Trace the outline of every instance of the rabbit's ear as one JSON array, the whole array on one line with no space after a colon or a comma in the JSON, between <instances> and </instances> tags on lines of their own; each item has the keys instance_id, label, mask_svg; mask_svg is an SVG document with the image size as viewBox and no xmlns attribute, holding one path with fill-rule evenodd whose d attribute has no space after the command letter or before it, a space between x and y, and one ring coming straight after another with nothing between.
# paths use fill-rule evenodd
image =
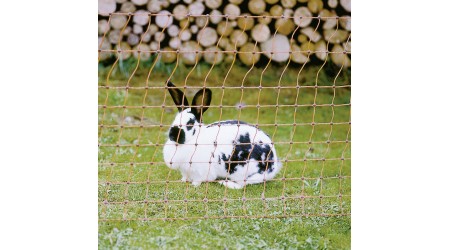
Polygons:
<instances>
[{"instance_id":1,"label":"rabbit's ear","mask_svg":"<svg viewBox=\"0 0 450 250\"><path fill-rule=\"evenodd\" d=\"M169 87L168 90L174 102L177 107L178 111L180 112L185 109L188 108L189 104L187 99L184 93L175 86L172 82L168 81L167 86Z\"/></svg>"},{"instance_id":2,"label":"rabbit's ear","mask_svg":"<svg viewBox=\"0 0 450 250\"><path fill-rule=\"evenodd\" d=\"M201 90L196 93L193 99L191 109L193 114L194 114L198 121L201 121L202 116L204 112L208 109L211 102L212 95L212 91L211 90L206 88Z\"/></svg>"}]
</instances>

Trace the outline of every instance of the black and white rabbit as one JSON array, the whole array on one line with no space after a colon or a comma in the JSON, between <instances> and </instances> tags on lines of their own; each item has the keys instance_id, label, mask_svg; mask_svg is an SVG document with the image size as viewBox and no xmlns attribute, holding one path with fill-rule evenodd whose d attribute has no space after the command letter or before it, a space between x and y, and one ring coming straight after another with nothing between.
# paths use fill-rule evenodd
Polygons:
<instances>
[{"instance_id":1,"label":"black and white rabbit","mask_svg":"<svg viewBox=\"0 0 450 250\"><path fill-rule=\"evenodd\" d=\"M175 87L174 83L168 82L168 90L179 111L174 120L169 130L168 139L164 146L163 153L165 162L169 168L180 170L182 175L182 180L191 182L195 187L204 182L219 179L225 179L218 182L230 188L239 189L248 184L260 183L273 178L279 171L281 167L272 141L267 134L256 127L236 120L219 121L205 126L202 122L202 116L211 103L212 91L206 88L196 92L190 107L184 93Z\"/></svg>"}]
</instances>

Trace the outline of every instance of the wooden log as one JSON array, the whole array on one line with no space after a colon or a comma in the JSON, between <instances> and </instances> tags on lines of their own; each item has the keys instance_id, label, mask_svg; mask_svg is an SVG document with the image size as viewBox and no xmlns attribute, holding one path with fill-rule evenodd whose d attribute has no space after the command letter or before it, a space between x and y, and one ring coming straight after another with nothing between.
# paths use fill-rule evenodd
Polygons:
<instances>
[{"instance_id":1,"label":"wooden log","mask_svg":"<svg viewBox=\"0 0 450 250\"><path fill-rule=\"evenodd\" d=\"M301 51L303 51L304 55L307 55L309 50L310 53L313 53L315 50L315 44L311 42L304 42L306 43L302 43L300 46Z\"/></svg>"},{"instance_id":2,"label":"wooden log","mask_svg":"<svg viewBox=\"0 0 450 250\"><path fill-rule=\"evenodd\" d=\"M279 2L279 0L265 0L266 3L272 5Z\"/></svg>"},{"instance_id":3,"label":"wooden log","mask_svg":"<svg viewBox=\"0 0 450 250\"><path fill-rule=\"evenodd\" d=\"M104 40L102 37L98 37L98 48L102 50L111 50L111 43L105 38ZM99 52L99 57L100 61L104 60L112 56L112 53L110 52L105 52L101 51L103 52Z\"/></svg>"},{"instance_id":4,"label":"wooden log","mask_svg":"<svg viewBox=\"0 0 450 250\"><path fill-rule=\"evenodd\" d=\"M121 42L120 45L118 44L115 49L117 50L116 56L118 56L119 60L125 60L131 57L131 49L130 45L129 45L125 42Z\"/></svg>"},{"instance_id":5,"label":"wooden log","mask_svg":"<svg viewBox=\"0 0 450 250\"><path fill-rule=\"evenodd\" d=\"M328 5L329 7L334 9L335 8L336 8L338 4L338 0L328 0Z\"/></svg>"},{"instance_id":6,"label":"wooden log","mask_svg":"<svg viewBox=\"0 0 450 250\"><path fill-rule=\"evenodd\" d=\"M182 62L186 65L193 65L202 58L202 53L196 53L195 51L201 52L202 48L196 43L198 42L190 41L186 41L188 42L183 42L180 49L180 58Z\"/></svg>"},{"instance_id":7,"label":"wooden log","mask_svg":"<svg viewBox=\"0 0 450 250\"><path fill-rule=\"evenodd\" d=\"M170 3L170 1L168 0L159 0L160 3L162 8L167 9L169 7Z\"/></svg>"},{"instance_id":8,"label":"wooden log","mask_svg":"<svg viewBox=\"0 0 450 250\"><path fill-rule=\"evenodd\" d=\"M186 29L180 32L180 38L182 41L186 41L190 40L191 36L192 36L190 30L188 29Z\"/></svg>"},{"instance_id":9,"label":"wooden log","mask_svg":"<svg viewBox=\"0 0 450 250\"><path fill-rule=\"evenodd\" d=\"M225 49L227 45L228 44L230 43L229 38L223 38L221 39L220 39L218 44L220 48Z\"/></svg>"},{"instance_id":10,"label":"wooden log","mask_svg":"<svg viewBox=\"0 0 450 250\"><path fill-rule=\"evenodd\" d=\"M340 27L348 31L351 31L351 17L346 15L339 17L339 23Z\"/></svg>"},{"instance_id":11,"label":"wooden log","mask_svg":"<svg viewBox=\"0 0 450 250\"><path fill-rule=\"evenodd\" d=\"M281 0L281 3L284 8L288 8L288 9L292 8L296 5L297 1L295 0Z\"/></svg>"},{"instance_id":12,"label":"wooden log","mask_svg":"<svg viewBox=\"0 0 450 250\"><path fill-rule=\"evenodd\" d=\"M319 13L323 8L323 4L322 0L309 0L307 5L309 10L313 13Z\"/></svg>"},{"instance_id":13,"label":"wooden log","mask_svg":"<svg viewBox=\"0 0 450 250\"><path fill-rule=\"evenodd\" d=\"M330 29L332 30L325 30L323 31L324 39L329 42L334 44L338 44L346 41L347 37L348 39L349 32L345 30L339 30L341 29L336 30Z\"/></svg>"},{"instance_id":14,"label":"wooden log","mask_svg":"<svg viewBox=\"0 0 450 250\"><path fill-rule=\"evenodd\" d=\"M351 0L340 0L340 4L347 12L351 12Z\"/></svg>"},{"instance_id":15,"label":"wooden log","mask_svg":"<svg viewBox=\"0 0 450 250\"><path fill-rule=\"evenodd\" d=\"M248 8L250 12L257 15L262 14L265 10L266 6L266 2L265 4L264 0L250 0L248 4Z\"/></svg>"},{"instance_id":16,"label":"wooden log","mask_svg":"<svg viewBox=\"0 0 450 250\"><path fill-rule=\"evenodd\" d=\"M275 27L279 34L288 35L295 29L295 25L292 19L286 18L278 18L275 23Z\"/></svg>"},{"instance_id":17,"label":"wooden log","mask_svg":"<svg viewBox=\"0 0 450 250\"><path fill-rule=\"evenodd\" d=\"M301 43L307 42L308 41L308 37L304 34L299 34L297 38L297 41Z\"/></svg>"},{"instance_id":18,"label":"wooden log","mask_svg":"<svg viewBox=\"0 0 450 250\"><path fill-rule=\"evenodd\" d=\"M231 51L233 51L237 50L237 47L233 46L235 45L231 43L231 40L227 40L229 41L225 44L224 50L229 52L226 52L226 54L229 54L233 55L235 54Z\"/></svg>"},{"instance_id":19,"label":"wooden log","mask_svg":"<svg viewBox=\"0 0 450 250\"><path fill-rule=\"evenodd\" d=\"M279 5L275 5L271 7L269 13L270 11L270 15L275 16L281 16L283 13L283 8Z\"/></svg>"},{"instance_id":20,"label":"wooden log","mask_svg":"<svg viewBox=\"0 0 450 250\"><path fill-rule=\"evenodd\" d=\"M180 26L181 31L182 30L185 29L189 29L190 22L190 18L185 18L187 19L184 19L179 22Z\"/></svg>"},{"instance_id":21,"label":"wooden log","mask_svg":"<svg viewBox=\"0 0 450 250\"><path fill-rule=\"evenodd\" d=\"M332 12L326 9L323 9L323 10L319 12L319 16L322 17L334 17L332 18L321 18L322 22L323 21L322 25L322 29L331 29L335 28L337 24L337 20L335 17L337 16L335 12L334 11Z\"/></svg>"},{"instance_id":22,"label":"wooden log","mask_svg":"<svg viewBox=\"0 0 450 250\"><path fill-rule=\"evenodd\" d=\"M202 28L206 26L209 21L207 17L202 16L200 17L195 17L195 23L198 27Z\"/></svg>"},{"instance_id":23,"label":"wooden log","mask_svg":"<svg viewBox=\"0 0 450 250\"><path fill-rule=\"evenodd\" d=\"M174 18L179 21L180 21L186 18L189 11L187 7L185 5L179 4L180 5L176 5L173 10ZM180 25L180 27L184 27L182 26Z\"/></svg>"},{"instance_id":24,"label":"wooden log","mask_svg":"<svg viewBox=\"0 0 450 250\"><path fill-rule=\"evenodd\" d=\"M108 22L109 21L102 19L104 20L99 20L98 23L98 34L101 35L102 35L108 32L110 29Z\"/></svg>"},{"instance_id":25,"label":"wooden log","mask_svg":"<svg viewBox=\"0 0 450 250\"><path fill-rule=\"evenodd\" d=\"M302 27L307 27L312 21L312 14L307 7L300 7L296 9L294 13L294 23L299 26Z\"/></svg>"},{"instance_id":26,"label":"wooden log","mask_svg":"<svg viewBox=\"0 0 450 250\"><path fill-rule=\"evenodd\" d=\"M150 46L146 44L141 44L134 47L133 48L133 57L137 59L139 58L142 61L148 61L151 56L150 50Z\"/></svg>"},{"instance_id":27,"label":"wooden log","mask_svg":"<svg viewBox=\"0 0 450 250\"><path fill-rule=\"evenodd\" d=\"M162 7L160 1L156 0L150 0L147 5L147 10L152 13L157 13L161 11L162 9Z\"/></svg>"},{"instance_id":28,"label":"wooden log","mask_svg":"<svg viewBox=\"0 0 450 250\"><path fill-rule=\"evenodd\" d=\"M116 6L117 8L116 2L113 0L98 0L98 12L103 16L108 16L109 14L110 13L114 13L116 10Z\"/></svg>"},{"instance_id":29,"label":"wooden log","mask_svg":"<svg viewBox=\"0 0 450 250\"><path fill-rule=\"evenodd\" d=\"M192 0L183 0L183 2L187 4L190 4L194 1Z\"/></svg>"},{"instance_id":30,"label":"wooden log","mask_svg":"<svg viewBox=\"0 0 450 250\"><path fill-rule=\"evenodd\" d=\"M134 17L133 15L133 22L140 25L146 25L149 21L149 17L146 11L142 10L137 10L135 13Z\"/></svg>"},{"instance_id":31,"label":"wooden log","mask_svg":"<svg viewBox=\"0 0 450 250\"><path fill-rule=\"evenodd\" d=\"M136 8L134 4L130 2L126 1L127 2L122 3L120 10L121 12L128 13L132 13L136 11Z\"/></svg>"},{"instance_id":32,"label":"wooden log","mask_svg":"<svg viewBox=\"0 0 450 250\"><path fill-rule=\"evenodd\" d=\"M205 11L205 7L202 2L198 1L195 2L189 5L188 9L189 11L192 15L201 15Z\"/></svg>"},{"instance_id":33,"label":"wooden log","mask_svg":"<svg viewBox=\"0 0 450 250\"><path fill-rule=\"evenodd\" d=\"M159 32L159 31L155 33L154 38L155 41L161 43L165 38L165 33L161 32Z\"/></svg>"},{"instance_id":34,"label":"wooden log","mask_svg":"<svg viewBox=\"0 0 450 250\"><path fill-rule=\"evenodd\" d=\"M127 0L115 0L116 3L121 4L125 3Z\"/></svg>"},{"instance_id":35,"label":"wooden log","mask_svg":"<svg viewBox=\"0 0 450 250\"><path fill-rule=\"evenodd\" d=\"M292 61L297 62L295 63L300 63L302 64L310 61L310 60L307 55L304 55L304 53L301 53L301 48L297 45L293 43L291 46L291 50L292 52L290 56Z\"/></svg>"},{"instance_id":36,"label":"wooden log","mask_svg":"<svg viewBox=\"0 0 450 250\"><path fill-rule=\"evenodd\" d=\"M179 2L181 0L170 0L168 1L172 4L175 4Z\"/></svg>"},{"instance_id":37,"label":"wooden log","mask_svg":"<svg viewBox=\"0 0 450 250\"><path fill-rule=\"evenodd\" d=\"M289 52L290 50L290 44L288 39L285 35L277 34L261 44L261 50L263 51L264 55L276 62L283 62L288 60L290 56Z\"/></svg>"},{"instance_id":38,"label":"wooden log","mask_svg":"<svg viewBox=\"0 0 450 250\"><path fill-rule=\"evenodd\" d=\"M230 40L233 45L237 47L240 47L247 43L248 39L248 37L247 33L242 30L234 30L230 36Z\"/></svg>"},{"instance_id":39,"label":"wooden log","mask_svg":"<svg viewBox=\"0 0 450 250\"><path fill-rule=\"evenodd\" d=\"M169 46L174 49L179 49L181 45L181 39L178 37L172 37L169 41Z\"/></svg>"},{"instance_id":40,"label":"wooden log","mask_svg":"<svg viewBox=\"0 0 450 250\"><path fill-rule=\"evenodd\" d=\"M208 53L203 53L203 57L205 61L206 62L210 64L215 64L215 65L219 64L223 61L224 57L224 55L220 49L216 47L209 47L204 50Z\"/></svg>"},{"instance_id":41,"label":"wooden log","mask_svg":"<svg viewBox=\"0 0 450 250\"><path fill-rule=\"evenodd\" d=\"M160 43L156 42L157 41L154 41L150 42L149 46L151 51L155 51L159 49L160 47Z\"/></svg>"},{"instance_id":42,"label":"wooden log","mask_svg":"<svg viewBox=\"0 0 450 250\"><path fill-rule=\"evenodd\" d=\"M223 14L218 10L212 10L210 14L210 22L214 24L217 24L223 20L221 19L223 19L221 15Z\"/></svg>"},{"instance_id":43,"label":"wooden log","mask_svg":"<svg viewBox=\"0 0 450 250\"><path fill-rule=\"evenodd\" d=\"M301 33L306 35L311 41L315 43L319 41L322 37L316 30L316 33L312 27L308 27L301 29Z\"/></svg>"},{"instance_id":44,"label":"wooden log","mask_svg":"<svg viewBox=\"0 0 450 250\"><path fill-rule=\"evenodd\" d=\"M155 18L155 24L161 28L166 28L172 25L173 21L173 17L172 17L170 12L166 10L161 10Z\"/></svg>"},{"instance_id":45,"label":"wooden log","mask_svg":"<svg viewBox=\"0 0 450 250\"><path fill-rule=\"evenodd\" d=\"M132 33L127 36L127 43L131 46L137 45L140 41L140 40L139 36L133 33Z\"/></svg>"},{"instance_id":46,"label":"wooden log","mask_svg":"<svg viewBox=\"0 0 450 250\"><path fill-rule=\"evenodd\" d=\"M168 64L169 63L173 63L177 58L177 53L172 48L168 47L164 47L163 50L164 51L170 51L168 52L161 52L161 61Z\"/></svg>"},{"instance_id":47,"label":"wooden log","mask_svg":"<svg viewBox=\"0 0 450 250\"><path fill-rule=\"evenodd\" d=\"M271 34L268 26L264 24L258 24L254 26L251 32L251 36L255 41L260 42L264 42L268 40Z\"/></svg>"},{"instance_id":48,"label":"wooden log","mask_svg":"<svg viewBox=\"0 0 450 250\"><path fill-rule=\"evenodd\" d=\"M123 33L121 33L125 36L128 35L132 32L132 28L129 26L128 26L123 29Z\"/></svg>"},{"instance_id":49,"label":"wooden log","mask_svg":"<svg viewBox=\"0 0 450 250\"><path fill-rule=\"evenodd\" d=\"M247 43L241 47L239 51L242 52L240 53L238 53L239 58L242 63L248 66L249 66L253 65L259 61L260 57L260 53L252 53L255 52L260 52L260 51L259 47L251 43ZM243 52L253 52L251 53L242 53Z\"/></svg>"},{"instance_id":50,"label":"wooden log","mask_svg":"<svg viewBox=\"0 0 450 250\"><path fill-rule=\"evenodd\" d=\"M342 44L342 45L345 50L345 51L350 52L351 52L351 41L347 42L346 42Z\"/></svg>"},{"instance_id":51,"label":"wooden log","mask_svg":"<svg viewBox=\"0 0 450 250\"><path fill-rule=\"evenodd\" d=\"M228 2L233 4L238 5L242 3L244 1L242 0L229 0Z\"/></svg>"},{"instance_id":52,"label":"wooden log","mask_svg":"<svg viewBox=\"0 0 450 250\"><path fill-rule=\"evenodd\" d=\"M266 12L263 12L261 15L263 16L258 18L258 22L261 24L269 25L272 21L272 18L270 17L270 13Z\"/></svg>"},{"instance_id":53,"label":"wooden log","mask_svg":"<svg viewBox=\"0 0 450 250\"><path fill-rule=\"evenodd\" d=\"M191 27L190 25L190 30L192 34L197 34L199 30L198 26L196 25L192 25Z\"/></svg>"},{"instance_id":54,"label":"wooden log","mask_svg":"<svg viewBox=\"0 0 450 250\"><path fill-rule=\"evenodd\" d=\"M202 46L204 47L208 47L216 43L218 38L218 36L216 30L210 27L206 27L199 32L197 36L197 39Z\"/></svg>"},{"instance_id":55,"label":"wooden log","mask_svg":"<svg viewBox=\"0 0 450 250\"><path fill-rule=\"evenodd\" d=\"M108 35L108 39L111 44L118 44L118 42L123 38L120 35L121 31L119 30L111 30Z\"/></svg>"},{"instance_id":56,"label":"wooden log","mask_svg":"<svg viewBox=\"0 0 450 250\"><path fill-rule=\"evenodd\" d=\"M167 30L168 35L171 37L176 37L178 36L180 31L178 26L176 25L171 25Z\"/></svg>"},{"instance_id":57,"label":"wooden log","mask_svg":"<svg viewBox=\"0 0 450 250\"><path fill-rule=\"evenodd\" d=\"M206 0L205 3L206 6L211 9L215 9L219 8L222 4L222 0Z\"/></svg>"},{"instance_id":58,"label":"wooden log","mask_svg":"<svg viewBox=\"0 0 450 250\"><path fill-rule=\"evenodd\" d=\"M136 24L134 24L133 27L133 33L136 34L140 34L144 32L143 27L143 26Z\"/></svg>"},{"instance_id":59,"label":"wooden log","mask_svg":"<svg viewBox=\"0 0 450 250\"><path fill-rule=\"evenodd\" d=\"M217 32L219 35L223 35L224 37L228 36L232 33L233 29L231 26L231 25L228 21L228 23L225 21L221 21L217 26Z\"/></svg>"},{"instance_id":60,"label":"wooden log","mask_svg":"<svg viewBox=\"0 0 450 250\"><path fill-rule=\"evenodd\" d=\"M236 55L232 54L225 54L224 62L228 64L232 63Z\"/></svg>"},{"instance_id":61,"label":"wooden log","mask_svg":"<svg viewBox=\"0 0 450 250\"><path fill-rule=\"evenodd\" d=\"M149 42L151 38L151 34L148 32L141 34L141 38L139 39L141 39L143 43L147 43Z\"/></svg>"},{"instance_id":62,"label":"wooden log","mask_svg":"<svg viewBox=\"0 0 450 250\"><path fill-rule=\"evenodd\" d=\"M235 5L230 3L231 4L226 5L224 9L224 14L229 16L229 20L236 20L237 18L237 16L239 16L241 12L239 7Z\"/></svg>"},{"instance_id":63,"label":"wooden log","mask_svg":"<svg viewBox=\"0 0 450 250\"><path fill-rule=\"evenodd\" d=\"M148 29L149 34L154 35L159 29L155 24L151 24L149 28Z\"/></svg>"},{"instance_id":64,"label":"wooden log","mask_svg":"<svg viewBox=\"0 0 450 250\"><path fill-rule=\"evenodd\" d=\"M332 53L330 54L331 60L334 63L339 66L346 68L351 66L351 62L347 54L344 53L344 49L341 45L337 44L335 45L334 45L331 51L332 52L339 52L337 53Z\"/></svg>"},{"instance_id":65,"label":"wooden log","mask_svg":"<svg viewBox=\"0 0 450 250\"><path fill-rule=\"evenodd\" d=\"M131 0L131 2L135 4L137 6L142 6L146 4L147 4L148 0Z\"/></svg>"},{"instance_id":66,"label":"wooden log","mask_svg":"<svg viewBox=\"0 0 450 250\"><path fill-rule=\"evenodd\" d=\"M127 23L128 17L127 17L123 15L112 15L110 20L110 24L113 29L122 29L125 25Z\"/></svg>"},{"instance_id":67,"label":"wooden log","mask_svg":"<svg viewBox=\"0 0 450 250\"><path fill-rule=\"evenodd\" d=\"M327 46L325 41L323 40L318 41L320 42L315 43L315 56L319 59L323 61L326 59L328 53L327 52Z\"/></svg>"},{"instance_id":68,"label":"wooden log","mask_svg":"<svg viewBox=\"0 0 450 250\"><path fill-rule=\"evenodd\" d=\"M283 12L283 16L286 17L292 17L294 13L295 12L291 9L284 9Z\"/></svg>"},{"instance_id":69,"label":"wooden log","mask_svg":"<svg viewBox=\"0 0 450 250\"><path fill-rule=\"evenodd\" d=\"M241 17L237 19L237 26L241 29L245 31L250 30L252 28L253 28L255 22L254 18L246 17ZM250 16L250 14L248 13L243 13L242 15L246 16L244 15Z\"/></svg>"},{"instance_id":70,"label":"wooden log","mask_svg":"<svg viewBox=\"0 0 450 250\"><path fill-rule=\"evenodd\" d=\"M237 25L237 21L231 21L230 23L231 27L235 28Z\"/></svg>"}]
</instances>

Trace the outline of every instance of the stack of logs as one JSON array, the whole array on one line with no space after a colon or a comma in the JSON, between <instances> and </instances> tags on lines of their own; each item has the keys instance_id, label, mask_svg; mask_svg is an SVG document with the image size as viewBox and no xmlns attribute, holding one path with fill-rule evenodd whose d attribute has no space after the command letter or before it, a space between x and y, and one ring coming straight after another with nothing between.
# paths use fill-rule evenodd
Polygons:
<instances>
[{"instance_id":1,"label":"stack of logs","mask_svg":"<svg viewBox=\"0 0 450 250\"><path fill-rule=\"evenodd\" d=\"M253 65L260 60L261 54L273 61L280 62L289 61L302 64L315 58L322 61L330 59L335 65L350 67L351 35L350 0L234 0L227 1L213 0L98 0L99 16L98 26L100 62L118 54L115 50L121 50L120 57L125 60L132 56L146 61L157 51L164 51L161 55L161 60L167 64L176 61L178 50L181 62L187 65L192 65L202 58L208 63L213 64L233 61L235 56L245 65Z\"/></svg>"}]
</instances>

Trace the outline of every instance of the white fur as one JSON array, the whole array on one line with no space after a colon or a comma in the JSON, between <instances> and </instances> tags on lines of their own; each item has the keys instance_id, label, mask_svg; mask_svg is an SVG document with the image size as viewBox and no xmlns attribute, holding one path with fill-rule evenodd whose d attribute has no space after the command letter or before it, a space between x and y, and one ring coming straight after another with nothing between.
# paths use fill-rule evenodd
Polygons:
<instances>
[{"instance_id":1,"label":"white fur","mask_svg":"<svg viewBox=\"0 0 450 250\"><path fill-rule=\"evenodd\" d=\"M229 188L241 188L247 184L252 184L261 183L265 180L270 180L279 172L281 165L278 161L277 155L270 138L262 131L250 125L244 124L225 124L210 126L201 124L196 121L193 128L188 132L186 125L188 120L194 117L189 108L177 114L172 126L181 126L185 133L185 143L179 144L169 139L166 143L163 150L164 160L168 167L180 171L182 175L182 180L189 181L196 186L200 185L202 182L215 180L222 177L226 180L218 182ZM258 174L258 162L253 159L249 159L248 164L243 163L238 166L233 174L227 174L227 164L222 159L219 164L219 159L223 153L228 157L233 151L233 141L238 140L240 135L243 135L249 133L250 141L257 143L261 141L265 144L270 146L273 156L274 163L272 172L265 171ZM192 135L194 128L196 133ZM216 140L217 146L213 145ZM266 155L261 157L265 159Z\"/></svg>"}]
</instances>

